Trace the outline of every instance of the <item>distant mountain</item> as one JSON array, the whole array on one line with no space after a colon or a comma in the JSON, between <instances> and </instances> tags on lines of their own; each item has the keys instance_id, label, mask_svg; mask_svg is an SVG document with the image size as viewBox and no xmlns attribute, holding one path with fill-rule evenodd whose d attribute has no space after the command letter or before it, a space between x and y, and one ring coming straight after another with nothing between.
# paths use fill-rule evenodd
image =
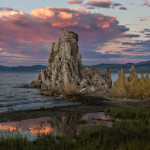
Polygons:
<instances>
[{"instance_id":1,"label":"distant mountain","mask_svg":"<svg viewBox=\"0 0 150 150\"><path fill-rule=\"evenodd\" d=\"M134 65L137 72L150 72L150 61L146 61L146 62L135 63L119 64L106 64L92 65L95 67L99 69L100 69L101 72L104 72L105 68L107 67L111 68L112 72L118 72L121 68L125 70L127 73L133 64ZM40 65L36 65L32 66L20 66L14 67L0 66L0 71L37 71L41 69L46 69L46 66ZM86 67L85 65L84 68Z\"/></svg>"},{"instance_id":2,"label":"distant mountain","mask_svg":"<svg viewBox=\"0 0 150 150\"><path fill-rule=\"evenodd\" d=\"M150 72L150 61L145 61L147 62L134 63L120 64L103 64L95 65L93 66L101 70L101 72L104 72L105 68L107 67L111 68L112 72L118 72L121 68L125 70L125 72L129 72L129 68L130 69L132 65L134 65L137 72Z\"/></svg>"},{"instance_id":3,"label":"distant mountain","mask_svg":"<svg viewBox=\"0 0 150 150\"><path fill-rule=\"evenodd\" d=\"M32 66L24 66L10 67L4 66L0 66L0 71L37 71L41 69L45 69L47 67L45 66L39 65L36 65Z\"/></svg>"}]
</instances>

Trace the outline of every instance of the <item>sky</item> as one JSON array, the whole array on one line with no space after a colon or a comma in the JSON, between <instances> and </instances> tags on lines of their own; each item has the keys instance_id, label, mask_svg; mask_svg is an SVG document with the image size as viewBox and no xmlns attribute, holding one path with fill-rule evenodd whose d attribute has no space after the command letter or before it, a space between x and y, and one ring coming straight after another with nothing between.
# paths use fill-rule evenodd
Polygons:
<instances>
[{"instance_id":1,"label":"sky","mask_svg":"<svg viewBox=\"0 0 150 150\"><path fill-rule=\"evenodd\" d=\"M46 65L49 57L49 49L52 42L57 40L57 38L61 36L61 28L66 28L79 34L79 52L82 56L83 65L91 65L105 63L136 63L150 60L150 0L43 0L0 0L0 65L9 66L23 66L42 65Z\"/></svg>"}]
</instances>

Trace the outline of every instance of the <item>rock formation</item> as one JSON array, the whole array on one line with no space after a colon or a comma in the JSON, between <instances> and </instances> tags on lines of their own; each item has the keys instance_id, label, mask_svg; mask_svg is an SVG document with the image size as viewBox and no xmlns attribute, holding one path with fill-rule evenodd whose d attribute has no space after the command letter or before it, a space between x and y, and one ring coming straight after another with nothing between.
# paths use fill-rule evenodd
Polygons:
<instances>
[{"instance_id":1,"label":"rock formation","mask_svg":"<svg viewBox=\"0 0 150 150\"><path fill-rule=\"evenodd\" d=\"M84 69L82 63L81 59L81 55L78 52L78 35L75 33L64 28L62 30L62 38L58 38L57 42L52 43L50 49L50 56L48 62L48 64L46 70L39 70L39 75L37 80L32 82L31 85L33 87L40 88L43 94L54 95L60 94L58 90L60 88L65 90L68 86L72 85L77 87L80 93L93 92L101 90L107 90L111 87L112 83L111 77L111 73L110 69L106 68L105 74L101 74L99 70L93 67Z\"/></svg>"}]
</instances>

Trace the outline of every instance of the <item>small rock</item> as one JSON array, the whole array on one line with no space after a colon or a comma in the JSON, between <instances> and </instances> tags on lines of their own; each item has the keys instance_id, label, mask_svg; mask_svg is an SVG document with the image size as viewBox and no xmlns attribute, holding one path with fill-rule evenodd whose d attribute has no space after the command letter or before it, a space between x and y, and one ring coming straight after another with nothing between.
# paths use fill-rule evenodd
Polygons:
<instances>
[{"instance_id":1,"label":"small rock","mask_svg":"<svg viewBox=\"0 0 150 150\"><path fill-rule=\"evenodd\" d=\"M88 89L84 88L80 90L81 91L79 92L84 94L87 90Z\"/></svg>"},{"instance_id":2,"label":"small rock","mask_svg":"<svg viewBox=\"0 0 150 150\"><path fill-rule=\"evenodd\" d=\"M59 99L63 100L67 98L63 95L61 95L60 94Z\"/></svg>"},{"instance_id":3,"label":"small rock","mask_svg":"<svg viewBox=\"0 0 150 150\"><path fill-rule=\"evenodd\" d=\"M95 86L94 88L93 85L90 89L92 92L96 92Z\"/></svg>"},{"instance_id":4,"label":"small rock","mask_svg":"<svg viewBox=\"0 0 150 150\"><path fill-rule=\"evenodd\" d=\"M9 107L8 110L9 111L11 112L15 110L11 107Z\"/></svg>"},{"instance_id":5,"label":"small rock","mask_svg":"<svg viewBox=\"0 0 150 150\"><path fill-rule=\"evenodd\" d=\"M45 110L45 107L44 106L39 108L42 110Z\"/></svg>"},{"instance_id":6,"label":"small rock","mask_svg":"<svg viewBox=\"0 0 150 150\"><path fill-rule=\"evenodd\" d=\"M24 88L30 88L32 86L28 85L24 85L20 87Z\"/></svg>"}]
</instances>

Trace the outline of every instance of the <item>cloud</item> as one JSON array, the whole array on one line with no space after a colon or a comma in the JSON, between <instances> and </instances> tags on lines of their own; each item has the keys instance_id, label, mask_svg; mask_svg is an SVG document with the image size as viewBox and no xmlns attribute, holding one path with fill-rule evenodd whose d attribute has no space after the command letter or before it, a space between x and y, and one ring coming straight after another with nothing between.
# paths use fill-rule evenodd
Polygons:
<instances>
[{"instance_id":1,"label":"cloud","mask_svg":"<svg viewBox=\"0 0 150 150\"><path fill-rule=\"evenodd\" d=\"M149 49L150 45L150 40L136 40L132 42L123 42L122 44L127 47L132 47L132 49L126 49L123 51L127 52L131 52L129 57L131 57L131 56L136 59L150 59L150 53Z\"/></svg>"},{"instance_id":2,"label":"cloud","mask_svg":"<svg viewBox=\"0 0 150 150\"><path fill-rule=\"evenodd\" d=\"M88 9L103 8L112 8L122 6L122 7L118 8L121 10L127 10L127 9L125 6L124 8L121 3L120 3L108 0L87 0L89 1L81 0L69 0L68 3L69 4L73 5L76 4L80 5L87 8ZM132 5L134 4L133 2Z\"/></svg>"},{"instance_id":3,"label":"cloud","mask_svg":"<svg viewBox=\"0 0 150 150\"><path fill-rule=\"evenodd\" d=\"M150 19L150 16L145 16L147 17L140 17L140 21L145 21L149 19Z\"/></svg>"},{"instance_id":4,"label":"cloud","mask_svg":"<svg viewBox=\"0 0 150 150\"><path fill-rule=\"evenodd\" d=\"M130 34L124 34L124 38L121 39L117 38L113 40L109 41L98 47L97 48L96 52L102 54L100 55L107 56L108 58L108 62L111 61L112 61L111 56L115 59L114 62L122 63L124 61L120 60L122 59L127 62L133 62L142 61L146 61L150 59L150 50L149 52L150 42L149 38L150 34L150 29L145 29L142 31L138 33L140 34L131 34L131 31ZM131 39L132 37L132 41Z\"/></svg>"},{"instance_id":5,"label":"cloud","mask_svg":"<svg viewBox=\"0 0 150 150\"><path fill-rule=\"evenodd\" d=\"M123 10L129 10L125 7L121 7L118 9Z\"/></svg>"},{"instance_id":6,"label":"cloud","mask_svg":"<svg viewBox=\"0 0 150 150\"><path fill-rule=\"evenodd\" d=\"M143 30L143 33L148 32L150 32L150 29L147 28Z\"/></svg>"},{"instance_id":7,"label":"cloud","mask_svg":"<svg viewBox=\"0 0 150 150\"><path fill-rule=\"evenodd\" d=\"M123 5L117 2L113 2L109 0L97 1L99 0L91 0L86 3L84 4L90 7L103 8L113 8L118 6L122 6Z\"/></svg>"},{"instance_id":8,"label":"cloud","mask_svg":"<svg viewBox=\"0 0 150 150\"><path fill-rule=\"evenodd\" d=\"M55 15L55 13L49 9L40 8L38 9L34 9L36 10L31 11L30 15L41 19L46 19L50 18Z\"/></svg>"},{"instance_id":9,"label":"cloud","mask_svg":"<svg viewBox=\"0 0 150 150\"><path fill-rule=\"evenodd\" d=\"M135 4L135 2L130 2L129 4L134 6Z\"/></svg>"},{"instance_id":10,"label":"cloud","mask_svg":"<svg viewBox=\"0 0 150 150\"><path fill-rule=\"evenodd\" d=\"M46 63L48 58L49 52L50 43L56 40L60 35L60 29L64 27L75 32L79 34L79 42L80 52L83 56L83 60L91 58L91 53L93 53L93 57L98 54L93 51L98 45L102 45L108 41L116 38L120 38L124 37L124 33L129 30L129 29L124 26L119 25L119 23L115 17L108 16L98 13L92 13L89 11L80 9L62 8L55 8L49 7L47 8L42 8L36 9L32 11L28 14L23 12L9 11L11 12L0 12L0 49L4 52L0 54L0 62L7 62L15 65L18 62L20 65ZM104 56L99 55L99 59Z\"/></svg>"},{"instance_id":11,"label":"cloud","mask_svg":"<svg viewBox=\"0 0 150 150\"><path fill-rule=\"evenodd\" d=\"M140 19L141 22L148 20L146 19Z\"/></svg>"},{"instance_id":12,"label":"cloud","mask_svg":"<svg viewBox=\"0 0 150 150\"><path fill-rule=\"evenodd\" d=\"M0 11L19 11L17 10L12 8L6 7L0 7Z\"/></svg>"},{"instance_id":13,"label":"cloud","mask_svg":"<svg viewBox=\"0 0 150 150\"><path fill-rule=\"evenodd\" d=\"M76 4L81 4L85 1L83 0L69 0L68 3L69 4L73 5Z\"/></svg>"},{"instance_id":14,"label":"cloud","mask_svg":"<svg viewBox=\"0 0 150 150\"><path fill-rule=\"evenodd\" d=\"M145 34L145 37L150 38L150 34Z\"/></svg>"},{"instance_id":15,"label":"cloud","mask_svg":"<svg viewBox=\"0 0 150 150\"><path fill-rule=\"evenodd\" d=\"M144 0L144 3L140 6L146 6L150 7L150 2L148 0Z\"/></svg>"},{"instance_id":16,"label":"cloud","mask_svg":"<svg viewBox=\"0 0 150 150\"><path fill-rule=\"evenodd\" d=\"M59 17L62 19L71 19L72 17L72 13L60 12Z\"/></svg>"},{"instance_id":17,"label":"cloud","mask_svg":"<svg viewBox=\"0 0 150 150\"><path fill-rule=\"evenodd\" d=\"M140 35L134 34L125 34L125 37L131 38L140 37Z\"/></svg>"},{"instance_id":18,"label":"cloud","mask_svg":"<svg viewBox=\"0 0 150 150\"><path fill-rule=\"evenodd\" d=\"M134 42L124 42L123 45L127 45L138 46L142 46L142 48L147 48L149 49L150 45L150 40L144 40L146 41L140 40L138 40ZM143 50L144 50L145 49L143 49Z\"/></svg>"}]
</instances>

